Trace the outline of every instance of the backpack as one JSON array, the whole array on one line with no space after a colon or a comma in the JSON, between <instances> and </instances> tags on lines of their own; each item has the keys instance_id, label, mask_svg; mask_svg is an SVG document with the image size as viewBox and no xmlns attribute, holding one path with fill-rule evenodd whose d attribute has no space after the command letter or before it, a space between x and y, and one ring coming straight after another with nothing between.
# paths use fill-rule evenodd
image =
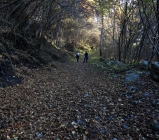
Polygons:
<instances>
[{"instance_id":1,"label":"backpack","mask_svg":"<svg viewBox=\"0 0 159 140\"><path fill-rule=\"evenodd\" d=\"M80 53L78 51L76 54L76 57L79 57L80 55Z\"/></svg>"}]
</instances>

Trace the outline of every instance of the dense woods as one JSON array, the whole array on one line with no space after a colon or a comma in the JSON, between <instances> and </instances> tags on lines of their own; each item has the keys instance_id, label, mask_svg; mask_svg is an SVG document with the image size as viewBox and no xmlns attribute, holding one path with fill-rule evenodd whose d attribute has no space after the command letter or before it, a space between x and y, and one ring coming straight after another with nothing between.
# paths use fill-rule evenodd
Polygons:
<instances>
[{"instance_id":1,"label":"dense woods","mask_svg":"<svg viewBox=\"0 0 159 140\"><path fill-rule=\"evenodd\" d=\"M90 9L85 1L82 2L78 1L64 1L40 0L42 1L37 0L31 1L27 0L23 1L1 1L1 9L0 7L1 15L1 33L7 33L11 32L15 35L17 34L21 35L29 41L35 39L46 38L48 42L49 41L59 42L64 44L67 42L71 42L76 39L80 33L79 29L83 30L82 29L87 26L91 26L86 19L90 16L91 12L91 9ZM73 36L76 37L76 38L73 38Z\"/></svg>"},{"instance_id":2,"label":"dense woods","mask_svg":"<svg viewBox=\"0 0 159 140\"><path fill-rule=\"evenodd\" d=\"M145 59L143 60L148 60L149 62L153 59L158 59L158 11L157 13L158 6L157 1L138 1L132 0L134 1L130 1L120 2L122 1L115 2L111 1L107 3L107 5L104 1L102 2L106 4L106 11L105 13L103 9L105 8L103 3L99 10L102 10L102 14L105 16L101 16L102 25L101 38L102 41L101 46L103 52L103 57L107 57L110 58L112 57L119 60L119 61L126 62L139 61Z\"/></svg>"},{"instance_id":3,"label":"dense woods","mask_svg":"<svg viewBox=\"0 0 159 140\"><path fill-rule=\"evenodd\" d=\"M45 40L61 48L65 47L70 49L68 46L72 45L74 48L81 49L86 46L90 48L98 48L100 51L101 58L112 58L121 61L125 63L130 62L144 60L151 62L152 59L159 59L158 42L158 31L159 33L158 18L159 7L158 1L140 0L123 1L121 0L107 0L109 1L101 0L1 0L0 5L0 18L1 28L0 33L1 35L0 40L3 45L7 48L6 40L10 39L17 48L18 44L20 48L26 49L26 45L25 41L31 45L39 45ZM1 53L5 51L1 47ZM8 52L11 48L8 45ZM21 43L19 39L24 39Z\"/></svg>"}]
</instances>

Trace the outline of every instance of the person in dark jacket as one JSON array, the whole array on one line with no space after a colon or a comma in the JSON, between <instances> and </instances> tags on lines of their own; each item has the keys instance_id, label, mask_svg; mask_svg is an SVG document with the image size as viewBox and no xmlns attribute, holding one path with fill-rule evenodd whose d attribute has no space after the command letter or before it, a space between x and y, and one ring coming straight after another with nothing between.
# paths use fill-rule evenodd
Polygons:
<instances>
[{"instance_id":1,"label":"person in dark jacket","mask_svg":"<svg viewBox=\"0 0 159 140\"><path fill-rule=\"evenodd\" d=\"M87 62L85 63L87 63L88 59L88 52L86 51L84 55L84 59L83 63Z\"/></svg>"},{"instance_id":2,"label":"person in dark jacket","mask_svg":"<svg viewBox=\"0 0 159 140\"><path fill-rule=\"evenodd\" d=\"M76 54L76 58L78 63L80 56L80 54L77 50Z\"/></svg>"}]
</instances>

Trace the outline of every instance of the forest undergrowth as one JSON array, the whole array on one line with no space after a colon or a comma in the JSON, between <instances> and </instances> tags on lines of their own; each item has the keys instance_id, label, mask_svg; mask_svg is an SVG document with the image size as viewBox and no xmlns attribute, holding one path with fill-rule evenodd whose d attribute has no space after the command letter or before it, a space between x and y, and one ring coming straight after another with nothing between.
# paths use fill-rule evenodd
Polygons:
<instances>
[{"instance_id":1,"label":"forest undergrowth","mask_svg":"<svg viewBox=\"0 0 159 140\"><path fill-rule=\"evenodd\" d=\"M131 82L127 84L124 84L124 72L115 77L108 73L96 67L90 63L83 63L80 61L79 63L73 62L62 63L58 62L51 63L46 66L32 69L27 67L16 67L14 70L16 75L22 78L22 83L0 89L0 139L12 139L16 140L23 139L50 139L61 140L65 139L74 140L80 139L82 140L86 139L91 140L99 139L118 140L125 139L123 140L138 139L159 139L158 129L159 115L158 107L159 103L159 98L158 94L159 84L151 80L151 79L148 75L144 74L135 82ZM134 89L130 87L135 87Z\"/></svg>"}]
</instances>

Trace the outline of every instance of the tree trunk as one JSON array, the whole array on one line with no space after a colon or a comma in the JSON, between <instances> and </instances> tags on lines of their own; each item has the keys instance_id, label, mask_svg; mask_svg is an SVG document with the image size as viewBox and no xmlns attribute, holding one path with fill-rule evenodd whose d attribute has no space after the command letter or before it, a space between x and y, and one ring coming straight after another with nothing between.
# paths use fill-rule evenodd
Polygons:
<instances>
[{"instance_id":1,"label":"tree trunk","mask_svg":"<svg viewBox=\"0 0 159 140\"><path fill-rule=\"evenodd\" d=\"M113 56L116 60L116 49L115 36L115 25L116 27L115 20L115 13L114 11L113 24L113 38L112 36L113 42L113 54L114 52ZM113 8L115 12L115 4L113 7Z\"/></svg>"},{"instance_id":2,"label":"tree trunk","mask_svg":"<svg viewBox=\"0 0 159 140\"><path fill-rule=\"evenodd\" d=\"M157 25L158 23L157 27L158 37L158 42L159 40L159 0L157 0L157 14L156 12L157 16L156 14L157 20ZM157 59L159 62L159 44L157 44L157 51L158 49L157 54Z\"/></svg>"},{"instance_id":3,"label":"tree trunk","mask_svg":"<svg viewBox=\"0 0 159 140\"><path fill-rule=\"evenodd\" d=\"M104 49L104 43L103 45L104 35L104 16L102 11L102 26L101 31L100 44L100 57L102 57Z\"/></svg>"},{"instance_id":4,"label":"tree trunk","mask_svg":"<svg viewBox=\"0 0 159 140\"><path fill-rule=\"evenodd\" d=\"M146 36L146 32L147 28L145 24L143 31L141 39L139 44L139 48L136 54L136 59L138 62L141 58L141 52L143 48L144 43Z\"/></svg>"},{"instance_id":5,"label":"tree trunk","mask_svg":"<svg viewBox=\"0 0 159 140\"><path fill-rule=\"evenodd\" d=\"M124 20L123 27L122 39L123 45L122 45L124 50L123 59L124 64L126 61L127 56L127 52L128 48L127 48L129 44L127 46L126 43L126 35L127 29L126 31L127 27L127 24L126 26L127 23L126 24L127 21L126 17L127 19L127 1L125 4Z\"/></svg>"}]
</instances>

